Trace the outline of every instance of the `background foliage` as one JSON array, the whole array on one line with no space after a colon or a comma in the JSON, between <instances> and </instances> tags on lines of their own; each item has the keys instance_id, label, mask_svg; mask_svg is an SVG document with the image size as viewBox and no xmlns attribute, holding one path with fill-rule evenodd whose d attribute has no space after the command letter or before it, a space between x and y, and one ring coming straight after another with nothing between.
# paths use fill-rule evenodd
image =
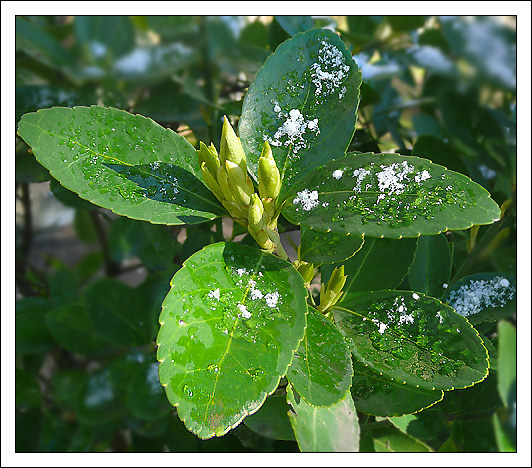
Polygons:
<instances>
[{"instance_id":1,"label":"background foliage","mask_svg":"<svg viewBox=\"0 0 532 468\"><path fill-rule=\"evenodd\" d=\"M279 44L298 32L318 26L335 29L353 54L363 75L357 129L348 151L374 152L393 151L401 154L424 157L466 175L490 191L492 197L506 212L500 223L444 235L453 247L451 264L441 265L444 255L422 263L420 246L414 263L403 257L413 250L402 241L390 241L390 254L399 256L385 275L373 270L348 279L352 293L372 290L371 281L389 281L391 289L402 285L440 298L443 278L426 279L447 270L449 278L491 272L516 275L516 131L515 24L513 18L409 17L364 16L350 17L112 17L25 16L16 18L16 123L24 113L51 106L104 105L142 114L186 137L191 143L220 141L222 115L227 115L236 124L242 108L242 97L264 60ZM299 450L291 431L284 400L269 399L266 407L224 437L202 441L187 431L172 410L158 381L154 345L161 303L168 290L170 278L194 252L211 243L243 234L229 222L217 220L189 227L155 225L120 217L90 204L58 184L36 160L25 143L16 136L17 223L16 228L16 450L20 452L108 451L289 452ZM515 315L501 321L498 317L475 326L498 356L487 379L472 388L447 392L443 400L418 414L387 418L360 413L361 451L509 451L516 445L515 332ZM294 226L282 218L279 225L286 241ZM423 249L429 252L442 247L437 237ZM368 259L378 251L365 243ZM328 266L321 271L323 281L332 273ZM304 425L305 409L299 408L298 415Z\"/></svg>"}]
</instances>

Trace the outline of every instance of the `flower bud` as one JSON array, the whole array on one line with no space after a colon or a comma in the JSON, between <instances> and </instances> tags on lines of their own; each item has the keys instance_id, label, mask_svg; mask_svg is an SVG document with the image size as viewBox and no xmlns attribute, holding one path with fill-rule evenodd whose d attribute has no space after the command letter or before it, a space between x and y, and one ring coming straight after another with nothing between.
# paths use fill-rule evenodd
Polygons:
<instances>
[{"instance_id":1,"label":"flower bud","mask_svg":"<svg viewBox=\"0 0 532 468\"><path fill-rule=\"evenodd\" d=\"M342 295L342 289L345 284L347 278L344 274L344 267L343 265L339 268L335 268L326 286L322 283L322 288L320 292L320 304L318 307L319 312L324 312L338 302Z\"/></svg>"},{"instance_id":2,"label":"flower bud","mask_svg":"<svg viewBox=\"0 0 532 468\"><path fill-rule=\"evenodd\" d=\"M275 245L270 239L264 217L264 211L262 203L259 196L254 193L251 198L251 204L248 211L248 230L252 236L262 248L272 251Z\"/></svg>"},{"instance_id":3,"label":"flower bud","mask_svg":"<svg viewBox=\"0 0 532 468\"><path fill-rule=\"evenodd\" d=\"M244 174L247 172L246 157L240 140L236 135L229 121L225 115L224 118L220 148L220 158L221 162L226 161L230 161L235 164L238 165Z\"/></svg>"},{"instance_id":4,"label":"flower bud","mask_svg":"<svg viewBox=\"0 0 532 468\"><path fill-rule=\"evenodd\" d=\"M242 172L241 168L233 162L226 160L225 163L226 171L231 192L235 200L242 205L249 207L251 196L254 192L253 184L248 176Z\"/></svg>"},{"instance_id":5,"label":"flower bud","mask_svg":"<svg viewBox=\"0 0 532 468\"><path fill-rule=\"evenodd\" d=\"M228 181L228 176L226 171L225 166L221 165L217 171L217 181L220 187L226 201L234 202L234 200Z\"/></svg>"},{"instance_id":6,"label":"flower bud","mask_svg":"<svg viewBox=\"0 0 532 468\"><path fill-rule=\"evenodd\" d=\"M204 180L209 188L212 192L220 201L224 201L224 196L222 191L219 185L216 180L207 168L206 162L201 162L201 169Z\"/></svg>"},{"instance_id":7,"label":"flower bud","mask_svg":"<svg viewBox=\"0 0 532 468\"><path fill-rule=\"evenodd\" d=\"M279 194L281 186L280 174L273 156L271 148L268 142L265 140L261 155L259 159L259 167L258 171L259 179L259 193L262 198L270 198L275 199Z\"/></svg>"},{"instance_id":8,"label":"flower bud","mask_svg":"<svg viewBox=\"0 0 532 468\"><path fill-rule=\"evenodd\" d=\"M219 160L217 151L214 145L212 144L208 147L202 142L200 142L200 149L197 151L200 168L204 162L206 165L206 167L213 177L216 177L218 167L221 165Z\"/></svg>"},{"instance_id":9,"label":"flower bud","mask_svg":"<svg viewBox=\"0 0 532 468\"><path fill-rule=\"evenodd\" d=\"M309 284L312 280L314 276L314 265L311 263L303 262L302 261L297 269L303 278L305 282L305 283Z\"/></svg>"}]
</instances>

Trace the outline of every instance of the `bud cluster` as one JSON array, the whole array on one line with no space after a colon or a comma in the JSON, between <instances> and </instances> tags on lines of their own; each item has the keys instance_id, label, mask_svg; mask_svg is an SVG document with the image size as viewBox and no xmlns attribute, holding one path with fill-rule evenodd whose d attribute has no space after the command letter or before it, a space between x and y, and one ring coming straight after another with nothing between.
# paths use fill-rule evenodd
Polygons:
<instances>
[{"instance_id":1,"label":"bud cluster","mask_svg":"<svg viewBox=\"0 0 532 468\"><path fill-rule=\"evenodd\" d=\"M343 294L342 289L345 284L347 278L344 273L344 267L343 265L339 268L335 268L326 286L323 284L320 292L320 303L317 309L322 313L327 311L331 307L337 303Z\"/></svg>"},{"instance_id":2,"label":"bud cluster","mask_svg":"<svg viewBox=\"0 0 532 468\"><path fill-rule=\"evenodd\" d=\"M252 181L247 172L246 156L240 140L235 133L228 119L224 117L219 155L213 144L208 147L201 141L200 148L197 152L200 166L205 183L227 210L233 219L240 224L247 227L249 232L262 248L272 252L276 248L283 257L287 256L282 248L277 230L276 200L279 194L281 186L280 176L269 143L265 141L259 161L259 178L257 195Z\"/></svg>"}]
</instances>

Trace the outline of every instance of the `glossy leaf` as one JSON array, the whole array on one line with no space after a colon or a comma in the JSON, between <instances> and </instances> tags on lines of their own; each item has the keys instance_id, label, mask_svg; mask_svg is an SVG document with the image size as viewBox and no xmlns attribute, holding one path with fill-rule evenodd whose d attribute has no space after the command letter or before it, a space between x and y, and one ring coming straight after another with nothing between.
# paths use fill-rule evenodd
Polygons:
<instances>
[{"instance_id":1,"label":"glossy leaf","mask_svg":"<svg viewBox=\"0 0 532 468\"><path fill-rule=\"evenodd\" d=\"M280 440L295 440L295 438L288 415L290 408L284 395L271 395L266 399L264 403L258 411L244 419L244 424L256 433L268 438Z\"/></svg>"},{"instance_id":2,"label":"glossy leaf","mask_svg":"<svg viewBox=\"0 0 532 468\"><path fill-rule=\"evenodd\" d=\"M351 257L358 252L364 243L364 236L342 236L337 234L317 232L302 226L301 231L301 240L300 255L302 260L311 263L317 264L341 262Z\"/></svg>"},{"instance_id":3,"label":"glossy leaf","mask_svg":"<svg viewBox=\"0 0 532 468\"><path fill-rule=\"evenodd\" d=\"M223 212L218 202L203 184L194 148L182 137L147 118L111 108L87 107L40 109L37 113L25 114L19 122L18 133L32 148L37 159L65 187L79 194L81 198L125 216L161 224L192 224L215 218ZM109 164L129 167L125 175L110 168ZM163 167L169 171L164 173Z\"/></svg>"},{"instance_id":4,"label":"glossy leaf","mask_svg":"<svg viewBox=\"0 0 532 468\"><path fill-rule=\"evenodd\" d=\"M517 388L516 387L517 361L517 342L516 344L517 334L516 329L513 325L506 321L500 321L497 326L498 336L498 361L497 386L502 400L507 408L515 409Z\"/></svg>"},{"instance_id":5,"label":"glossy leaf","mask_svg":"<svg viewBox=\"0 0 532 468\"><path fill-rule=\"evenodd\" d=\"M176 406L179 416L188 429L204 439L225 434L262 405L268 394L272 393L285 373L303 336L306 323L306 290L301 276L288 262L261 251L235 243L220 243L210 245L190 257L172 279L171 288L164 302L160 318L161 327L157 338L160 380L171 403Z\"/></svg>"},{"instance_id":6,"label":"glossy leaf","mask_svg":"<svg viewBox=\"0 0 532 468\"><path fill-rule=\"evenodd\" d=\"M319 407L310 405L295 392L289 385L287 391L287 401L294 409L288 414L301 452L358 452L359 448L360 430L356 410L349 392L336 404L325 407Z\"/></svg>"},{"instance_id":7,"label":"glossy leaf","mask_svg":"<svg viewBox=\"0 0 532 468\"><path fill-rule=\"evenodd\" d=\"M452 265L452 260L448 242L443 233L435 236L422 236L418 238L417 247L414 260L409 271L408 277L411 288L416 291L432 297L441 297L449 283Z\"/></svg>"},{"instance_id":8,"label":"glossy leaf","mask_svg":"<svg viewBox=\"0 0 532 468\"><path fill-rule=\"evenodd\" d=\"M424 452L434 452L431 448L417 439L406 434L395 428L384 428L376 428L371 430L371 437L373 441L375 452Z\"/></svg>"},{"instance_id":9,"label":"glossy leaf","mask_svg":"<svg viewBox=\"0 0 532 468\"><path fill-rule=\"evenodd\" d=\"M392 423L396 427L406 434L424 442L431 441L437 442L437 440L442 432L445 433L443 422L442 413L439 407L437 405L436 407L423 410L415 414L409 414L398 417L392 417L388 418Z\"/></svg>"},{"instance_id":10,"label":"glossy leaf","mask_svg":"<svg viewBox=\"0 0 532 468\"><path fill-rule=\"evenodd\" d=\"M279 24L286 32L292 36L296 35L297 33L305 31L313 28L314 24L312 18L309 16L275 16L275 18Z\"/></svg>"},{"instance_id":11,"label":"glossy leaf","mask_svg":"<svg viewBox=\"0 0 532 468\"><path fill-rule=\"evenodd\" d=\"M344 272L347 277L343 290L346 294L345 299L353 295L380 289L393 289L399 286L407 274L414 257L417 239L387 239L365 238L363 246L354 256L343 262ZM326 282L329 278L335 265L325 265L321 267L322 277L322 282Z\"/></svg>"},{"instance_id":12,"label":"glossy leaf","mask_svg":"<svg viewBox=\"0 0 532 468\"><path fill-rule=\"evenodd\" d=\"M275 160L280 171L283 184L281 200L292 185L318 166L344 154L353 136L361 77L357 66L345 45L337 35L326 29L313 29L297 35L280 45L274 53L266 60L246 94L239 124L239 132L252 174L257 175L258 161L265 139L270 142Z\"/></svg>"},{"instance_id":13,"label":"glossy leaf","mask_svg":"<svg viewBox=\"0 0 532 468\"><path fill-rule=\"evenodd\" d=\"M352 382L351 393L355 404L358 410L366 414L384 417L389 416L399 416L416 412L429 407L440 401L443 397L443 392L439 390L432 390L403 384L371 370L372 369L353 358L354 375Z\"/></svg>"},{"instance_id":14,"label":"glossy leaf","mask_svg":"<svg viewBox=\"0 0 532 468\"><path fill-rule=\"evenodd\" d=\"M148 306L143 296L133 288L110 278L102 278L90 284L84 292L84 304L95 330L98 335L119 346L131 346L149 343L152 335L152 325L150 321Z\"/></svg>"},{"instance_id":15,"label":"glossy leaf","mask_svg":"<svg viewBox=\"0 0 532 468\"><path fill-rule=\"evenodd\" d=\"M480 273L466 276L451 286L445 294L444 299L456 312L465 317L474 325L484 322L494 322L500 319L510 317L517 312L516 283L516 277L512 275L493 273Z\"/></svg>"},{"instance_id":16,"label":"glossy leaf","mask_svg":"<svg viewBox=\"0 0 532 468\"><path fill-rule=\"evenodd\" d=\"M343 336L334 324L310 306L307 316L307 327L305 335L295 354L287 373L288 380L300 396L313 406L329 406L336 403L344 397L351 384L351 380L353 373L351 362L350 351Z\"/></svg>"},{"instance_id":17,"label":"glossy leaf","mask_svg":"<svg viewBox=\"0 0 532 468\"><path fill-rule=\"evenodd\" d=\"M339 234L365 235L371 237L400 238L439 233L448 230L466 229L475 224L490 224L499 219L500 211L498 206L490 197L488 192L465 176L451 171L420 158L390 154L350 154L345 157L328 163L315 170L294 186L282 212L289 221L324 232L329 230Z\"/></svg>"},{"instance_id":18,"label":"glossy leaf","mask_svg":"<svg viewBox=\"0 0 532 468\"><path fill-rule=\"evenodd\" d=\"M455 388L464 388L482 380L488 375L488 358L486 349L476 330L464 318L436 299L406 291L378 291L354 297L350 300L342 302L342 308L334 307L333 311L336 324L345 336L356 359L374 370L402 383L427 389L451 390Z\"/></svg>"}]
</instances>

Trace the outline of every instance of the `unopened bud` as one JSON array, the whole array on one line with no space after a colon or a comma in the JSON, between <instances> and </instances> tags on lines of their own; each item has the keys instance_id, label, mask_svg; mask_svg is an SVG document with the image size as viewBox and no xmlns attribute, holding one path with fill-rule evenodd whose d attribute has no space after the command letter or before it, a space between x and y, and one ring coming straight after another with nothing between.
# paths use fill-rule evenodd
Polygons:
<instances>
[{"instance_id":1,"label":"unopened bud","mask_svg":"<svg viewBox=\"0 0 532 468\"><path fill-rule=\"evenodd\" d=\"M262 248L272 251L275 245L270 238L264 216L264 209L261 200L257 194L253 194L251 198L251 204L248 211L248 230L252 236Z\"/></svg>"},{"instance_id":2,"label":"unopened bud","mask_svg":"<svg viewBox=\"0 0 532 468\"><path fill-rule=\"evenodd\" d=\"M344 274L344 267L343 265L339 268L335 268L326 286L322 284L322 288L320 292L320 304L318 308L319 312L324 312L338 302L342 295L342 289L345 284L347 278Z\"/></svg>"},{"instance_id":3,"label":"unopened bud","mask_svg":"<svg viewBox=\"0 0 532 468\"><path fill-rule=\"evenodd\" d=\"M230 201L231 203L234 199L229 186L227 173L225 169L225 166L221 165L217 171L217 181L220 187L226 201Z\"/></svg>"},{"instance_id":4,"label":"unopened bud","mask_svg":"<svg viewBox=\"0 0 532 468\"><path fill-rule=\"evenodd\" d=\"M311 263L303 262L302 261L297 269L299 273L300 273L304 280L307 284L311 282L314 276L314 265Z\"/></svg>"},{"instance_id":5,"label":"unopened bud","mask_svg":"<svg viewBox=\"0 0 532 468\"><path fill-rule=\"evenodd\" d=\"M268 142L265 140L261 155L259 159L259 167L258 171L259 177L259 193L262 198L270 198L275 199L279 194L281 186L280 174L273 156L271 148Z\"/></svg>"},{"instance_id":6,"label":"unopened bud","mask_svg":"<svg viewBox=\"0 0 532 468\"><path fill-rule=\"evenodd\" d=\"M225 164L229 185L234 198L237 202L245 206L249 206L251 197L254 192L253 185L250 178L246 174L242 172L241 168L233 162L226 160Z\"/></svg>"},{"instance_id":7,"label":"unopened bud","mask_svg":"<svg viewBox=\"0 0 532 468\"><path fill-rule=\"evenodd\" d=\"M214 145L212 144L208 147L202 142L200 142L200 149L197 151L200 168L204 162L206 167L213 177L216 177L217 171L220 163L217 151Z\"/></svg>"},{"instance_id":8,"label":"unopened bud","mask_svg":"<svg viewBox=\"0 0 532 468\"><path fill-rule=\"evenodd\" d=\"M220 158L221 162L226 161L230 161L235 164L238 165L244 174L247 172L246 157L240 140L236 135L229 121L225 115L224 118L220 148Z\"/></svg>"},{"instance_id":9,"label":"unopened bud","mask_svg":"<svg viewBox=\"0 0 532 468\"><path fill-rule=\"evenodd\" d=\"M206 162L201 162L201 169L204 180L209 188L218 199L218 200L223 201L224 197L223 193L219 185L216 180L207 168Z\"/></svg>"}]
</instances>

